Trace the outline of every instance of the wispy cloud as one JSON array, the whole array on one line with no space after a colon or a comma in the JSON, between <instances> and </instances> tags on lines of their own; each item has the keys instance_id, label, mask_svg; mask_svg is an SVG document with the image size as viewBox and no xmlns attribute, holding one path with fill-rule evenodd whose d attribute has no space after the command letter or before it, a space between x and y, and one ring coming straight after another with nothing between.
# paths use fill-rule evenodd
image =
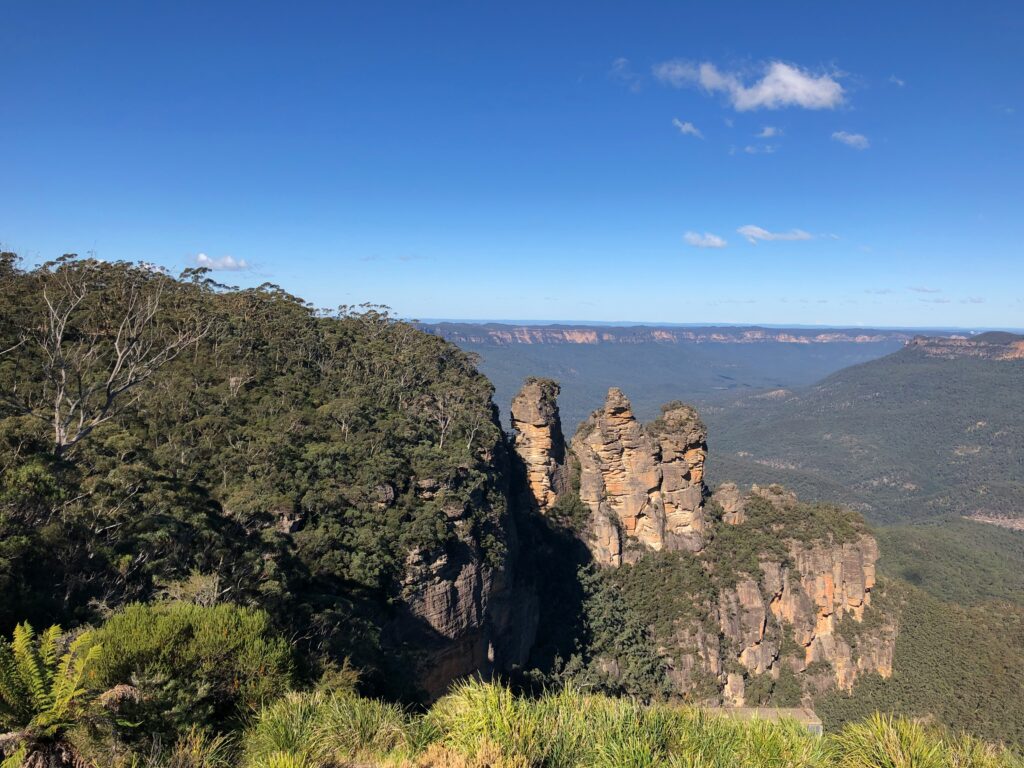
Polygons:
<instances>
[{"instance_id":1,"label":"wispy cloud","mask_svg":"<svg viewBox=\"0 0 1024 768\"><path fill-rule=\"evenodd\" d=\"M631 91L635 92L640 90L643 77L633 70L630 61L624 57L619 57L614 60L609 71L609 77L614 80L628 86Z\"/></svg>"},{"instance_id":2,"label":"wispy cloud","mask_svg":"<svg viewBox=\"0 0 1024 768\"><path fill-rule=\"evenodd\" d=\"M895 85L899 87L904 87L906 84L904 80L894 75L889 75L888 82Z\"/></svg>"},{"instance_id":3,"label":"wispy cloud","mask_svg":"<svg viewBox=\"0 0 1024 768\"><path fill-rule=\"evenodd\" d=\"M775 60L764 65L761 77L746 85L740 74L721 70L714 64L707 62L698 63L679 59L659 63L653 67L653 74L660 82L679 88L696 86L710 93L724 93L735 110L742 111L761 109L775 109L794 106L809 109L833 109L844 101L844 91L840 83L830 74L815 74L798 66Z\"/></svg>"},{"instance_id":4,"label":"wispy cloud","mask_svg":"<svg viewBox=\"0 0 1024 768\"><path fill-rule=\"evenodd\" d=\"M852 133L845 131L837 131L832 133L832 139L840 142L858 150L863 150L870 147L869 139L865 135L857 133Z\"/></svg>"},{"instance_id":5,"label":"wispy cloud","mask_svg":"<svg viewBox=\"0 0 1024 768\"><path fill-rule=\"evenodd\" d=\"M204 253L200 253L195 256L194 261L198 267L205 268L217 271L242 271L250 269L250 265L243 259L237 259L232 256L227 255L217 258L211 257Z\"/></svg>"},{"instance_id":6,"label":"wispy cloud","mask_svg":"<svg viewBox=\"0 0 1024 768\"><path fill-rule=\"evenodd\" d=\"M887 295L892 294L895 292L891 289L866 289L864 293L875 295Z\"/></svg>"},{"instance_id":7,"label":"wispy cloud","mask_svg":"<svg viewBox=\"0 0 1024 768\"><path fill-rule=\"evenodd\" d=\"M786 232L772 232L758 226L752 225L746 225L737 229L737 232L746 238L750 243L755 244L759 241L801 241L814 239L812 234L800 229L793 229Z\"/></svg>"},{"instance_id":8,"label":"wispy cloud","mask_svg":"<svg viewBox=\"0 0 1024 768\"><path fill-rule=\"evenodd\" d=\"M778 145L764 144L762 145L746 145L743 150L746 154L772 154L777 151Z\"/></svg>"},{"instance_id":9,"label":"wispy cloud","mask_svg":"<svg viewBox=\"0 0 1024 768\"><path fill-rule=\"evenodd\" d=\"M781 136L783 133L782 129L772 126L764 126L760 132L755 135L759 138L772 138Z\"/></svg>"},{"instance_id":10,"label":"wispy cloud","mask_svg":"<svg viewBox=\"0 0 1024 768\"><path fill-rule=\"evenodd\" d=\"M699 129L691 122L687 121L684 122L677 118L673 118L672 123L682 135L688 135L703 139L703 135Z\"/></svg>"},{"instance_id":11,"label":"wispy cloud","mask_svg":"<svg viewBox=\"0 0 1024 768\"><path fill-rule=\"evenodd\" d=\"M720 237L712 233L706 232L702 234L693 231L689 231L684 234L683 238L686 243L694 247L701 248L723 248L727 246L727 241Z\"/></svg>"},{"instance_id":12,"label":"wispy cloud","mask_svg":"<svg viewBox=\"0 0 1024 768\"><path fill-rule=\"evenodd\" d=\"M982 297L969 297L962 300L961 299L961 303L966 304L982 304L986 303L986 299Z\"/></svg>"},{"instance_id":13,"label":"wispy cloud","mask_svg":"<svg viewBox=\"0 0 1024 768\"><path fill-rule=\"evenodd\" d=\"M938 298L922 298L918 300L925 303L934 304L948 304L952 301L948 298L940 297Z\"/></svg>"},{"instance_id":14,"label":"wispy cloud","mask_svg":"<svg viewBox=\"0 0 1024 768\"><path fill-rule=\"evenodd\" d=\"M933 294L942 293L942 289L925 286L911 286L907 289L916 293Z\"/></svg>"}]
</instances>

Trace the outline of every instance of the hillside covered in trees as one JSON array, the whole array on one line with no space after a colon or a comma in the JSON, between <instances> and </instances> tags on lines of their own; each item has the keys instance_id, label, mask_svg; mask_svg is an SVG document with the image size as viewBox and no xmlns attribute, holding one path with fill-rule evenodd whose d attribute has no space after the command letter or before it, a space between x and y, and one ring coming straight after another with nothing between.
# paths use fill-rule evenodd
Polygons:
<instances>
[{"instance_id":1,"label":"hillside covered in trees","mask_svg":"<svg viewBox=\"0 0 1024 768\"><path fill-rule=\"evenodd\" d=\"M893 354L839 371L808 388L763 393L704 411L716 433L717 472L727 479L762 482L767 476L797 489L802 495L850 502L876 522L901 523L954 516L1011 522L1024 514L1024 425L1020 383L1024 370L1024 337L1007 334L985 334L969 339L919 339Z\"/></svg>"},{"instance_id":2,"label":"hillside covered in trees","mask_svg":"<svg viewBox=\"0 0 1024 768\"><path fill-rule=\"evenodd\" d=\"M151 268L71 258L24 271L11 253L0 261L0 563L0 635L25 619L37 625L95 623L127 603L167 598L214 604L225 600L266 610L282 634L292 638L313 670L347 659L359 666L368 689L414 697L420 676L398 673L428 649L444 654L454 643L429 626L430 596L411 573L422 573L422 583L446 568L464 572L477 603L512 588L503 569L510 544L501 432L494 418L490 386L462 351L369 307L319 311L273 285L242 291L218 284L200 269L176 279ZM468 606L452 632L476 651L490 632Z\"/></svg>"}]
</instances>

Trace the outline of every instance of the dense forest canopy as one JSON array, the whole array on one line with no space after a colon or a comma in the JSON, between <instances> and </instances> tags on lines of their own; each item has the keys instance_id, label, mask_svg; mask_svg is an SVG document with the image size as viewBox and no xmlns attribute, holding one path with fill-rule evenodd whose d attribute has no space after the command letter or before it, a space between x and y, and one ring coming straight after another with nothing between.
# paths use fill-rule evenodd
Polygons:
<instances>
[{"instance_id":1,"label":"dense forest canopy","mask_svg":"<svg viewBox=\"0 0 1024 768\"><path fill-rule=\"evenodd\" d=\"M218 284L205 270L188 270L177 279L151 267L71 257L25 269L13 254L3 254L0 264L0 589L0 633L8 635L18 620L69 625L98 621L120 605L162 595L261 606L318 661L353 657L370 675L382 662L379 633L400 590L405 557L411 550L443 548L453 538L452 508L467 509L474 535L492 558L500 559L505 496L494 484L492 457L502 449L488 382L460 350L394 319L381 306L319 310L271 284L243 290Z\"/></svg>"}]
</instances>

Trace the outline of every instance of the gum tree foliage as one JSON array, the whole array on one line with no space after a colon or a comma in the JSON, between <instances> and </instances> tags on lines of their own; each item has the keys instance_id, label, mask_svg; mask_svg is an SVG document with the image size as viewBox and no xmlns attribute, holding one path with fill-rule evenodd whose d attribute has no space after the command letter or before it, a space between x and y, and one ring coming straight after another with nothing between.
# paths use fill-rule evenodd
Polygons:
<instances>
[{"instance_id":1,"label":"gum tree foliage","mask_svg":"<svg viewBox=\"0 0 1024 768\"><path fill-rule=\"evenodd\" d=\"M206 270L188 270L176 279L152 267L69 257L26 270L12 253L0 257L0 593L0 632L27 618L38 623L95 621L120 605L149 598L199 575L217 580L216 598L265 607L296 641L319 655L350 656L370 671L380 663L380 635L394 609L406 557L413 548L441 551L455 540L451 508L468 509L468 536L482 559L502 562L505 495L495 471L503 447L487 381L475 370L473 358L370 305L322 312L271 284L240 290L216 283ZM438 491L420 493L421 480Z\"/></svg>"}]
</instances>

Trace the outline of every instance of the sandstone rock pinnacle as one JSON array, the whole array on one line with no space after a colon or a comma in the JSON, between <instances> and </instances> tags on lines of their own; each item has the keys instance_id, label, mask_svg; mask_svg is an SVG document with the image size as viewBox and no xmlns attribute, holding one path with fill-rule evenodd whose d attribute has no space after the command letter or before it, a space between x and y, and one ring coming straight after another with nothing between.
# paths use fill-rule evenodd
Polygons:
<instances>
[{"instance_id":1,"label":"sandstone rock pinnacle","mask_svg":"<svg viewBox=\"0 0 1024 768\"><path fill-rule=\"evenodd\" d=\"M565 492L565 444L556 399L559 392L559 384L551 379L529 378L511 403L511 424L515 434L514 447L525 468L526 482L530 496L538 511L545 512L555 504L559 496Z\"/></svg>"}]
</instances>

